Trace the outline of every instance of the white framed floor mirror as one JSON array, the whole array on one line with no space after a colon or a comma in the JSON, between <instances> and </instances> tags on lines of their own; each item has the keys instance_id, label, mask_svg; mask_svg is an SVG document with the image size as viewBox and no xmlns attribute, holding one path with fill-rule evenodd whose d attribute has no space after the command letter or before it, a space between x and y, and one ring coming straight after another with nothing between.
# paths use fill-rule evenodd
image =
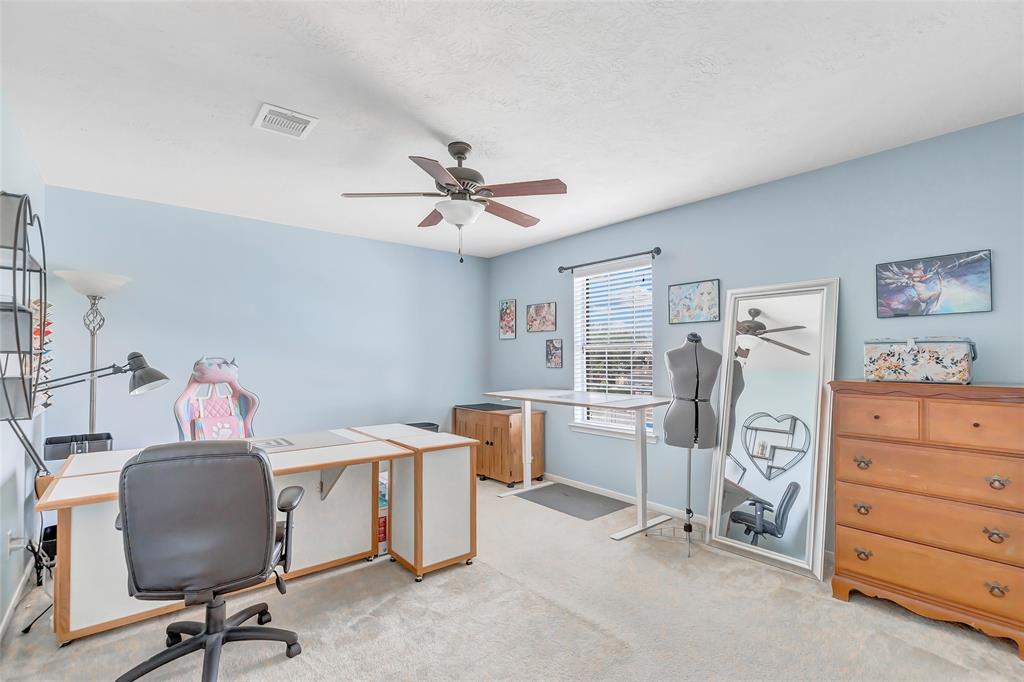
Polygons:
<instances>
[{"instance_id":1,"label":"white framed floor mirror","mask_svg":"<svg viewBox=\"0 0 1024 682\"><path fill-rule=\"evenodd\" d=\"M722 378L719 409L719 433L712 460L708 544L822 580L823 575L828 491L831 408L829 383L834 375L839 278L832 278L727 291L723 359Z\"/></svg>"}]
</instances>

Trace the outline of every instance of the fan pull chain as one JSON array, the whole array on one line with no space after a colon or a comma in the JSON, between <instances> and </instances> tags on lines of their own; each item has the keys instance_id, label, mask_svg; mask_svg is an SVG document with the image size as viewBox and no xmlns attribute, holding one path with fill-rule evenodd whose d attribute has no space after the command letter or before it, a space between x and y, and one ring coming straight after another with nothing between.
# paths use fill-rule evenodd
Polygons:
<instances>
[{"instance_id":1,"label":"fan pull chain","mask_svg":"<svg viewBox=\"0 0 1024 682\"><path fill-rule=\"evenodd\" d=\"M462 225L457 225L458 232L459 242L458 252L460 257L458 262L462 263L464 262L462 255Z\"/></svg>"}]
</instances>

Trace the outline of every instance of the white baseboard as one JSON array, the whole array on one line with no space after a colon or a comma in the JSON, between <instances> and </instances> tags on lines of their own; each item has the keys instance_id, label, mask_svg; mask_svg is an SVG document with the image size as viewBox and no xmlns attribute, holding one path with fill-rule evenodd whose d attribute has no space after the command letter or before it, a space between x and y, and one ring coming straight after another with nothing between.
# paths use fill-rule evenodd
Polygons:
<instances>
[{"instance_id":1,"label":"white baseboard","mask_svg":"<svg viewBox=\"0 0 1024 682\"><path fill-rule=\"evenodd\" d=\"M563 484L632 504L636 503L635 496L628 495L546 472L544 472L544 480ZM685 510L648 501L648 509L653 511L680 519L685 518ZM694 514L692 522L703 527L707 527L708 521L706 516Z\"/></svg>"},{"instance_id":2,"label":"white baseboard","mask_svg":"<svg viewBox=\"0 0 1024 682\"><path fill-rule=\"evenodd\" d=\"M13 619L14 614L26 592L26 588L34 574L34 562L29 561L26 565L17 587L0 623L0 640L2 640L10 623Z\"/></svg>"}]
</instances>

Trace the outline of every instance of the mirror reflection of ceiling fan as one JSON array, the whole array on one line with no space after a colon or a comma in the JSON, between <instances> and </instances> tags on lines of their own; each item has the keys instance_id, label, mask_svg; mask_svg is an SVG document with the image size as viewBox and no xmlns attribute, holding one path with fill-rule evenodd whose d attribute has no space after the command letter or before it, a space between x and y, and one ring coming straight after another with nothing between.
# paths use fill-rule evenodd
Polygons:
<instances>
[{"instance_id":1,"label":"mirror reflection of ceiling fan","mask_svg":"<svg viewBox=\"0 0 1024 682\"><path fill-rule=\"evenodd\" d=\"M462 263L462 227L474 223L483 211L523 227L531 227L540 222L538 218L493 200L494 197L504 197L561 194L566 194L567 187L560 179L551 179L488 185L477 170L462 165L472 149L471 145L460 140L448 144L449 154L458 162L456 167L444 167L437 160L416 156L409 156L411 160L434 179L437 192L366 193L344 193L340 196L348 198L429 197L442 197L433 210L419 223L418 227L433 227L443 220L459 228L459 256Z\"/></svg>"},{"instance_id":2,"label":"mirror reflection of ceiling fan","mask_svg":"<svg viewBox=\"0 0 1024 682\"><path fill-rule=\"evenodd\" d=\"M808 352L765 336L769 334L806 329L804 325L796 325L778 328L770 329L762 322L756 319L762 315L762 310L757 308L749 308L748 312L750 319L736 322L736 336L750 336L805 356L810 356Z\"/></svg>"}]
</instances>

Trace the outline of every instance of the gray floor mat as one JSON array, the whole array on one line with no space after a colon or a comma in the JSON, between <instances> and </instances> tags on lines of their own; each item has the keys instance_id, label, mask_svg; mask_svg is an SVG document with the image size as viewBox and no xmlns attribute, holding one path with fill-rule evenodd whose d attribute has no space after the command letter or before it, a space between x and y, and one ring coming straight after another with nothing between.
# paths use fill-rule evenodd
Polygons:
<instances>
[{"instance_id":1,"label":"gray floor mat","mask_svg":"<svg viewBox=\"0 0 1024 682\"><path fill-rule=\"evenodd\" d=\"M601 495L562 484L556 484L551 485L521 493L518 497L564 513L583 520L589 521L632 505L628 503Z\"/></svg>"}]
</instances>

